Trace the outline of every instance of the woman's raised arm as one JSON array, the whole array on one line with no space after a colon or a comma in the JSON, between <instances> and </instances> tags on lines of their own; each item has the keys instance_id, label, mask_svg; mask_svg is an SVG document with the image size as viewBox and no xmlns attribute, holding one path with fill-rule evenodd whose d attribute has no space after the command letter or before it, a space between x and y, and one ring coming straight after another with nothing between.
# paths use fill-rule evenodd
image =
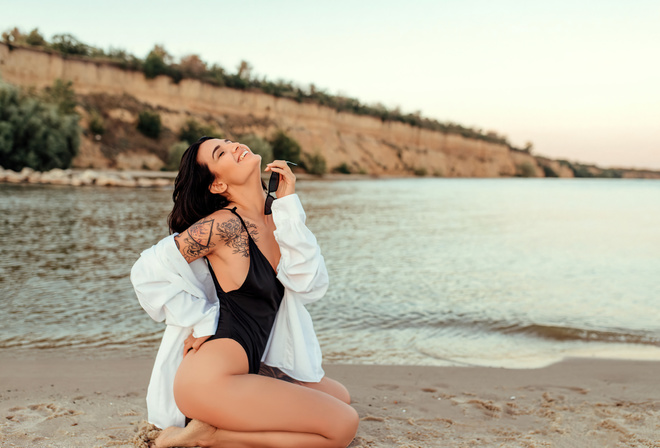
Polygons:
<instances>
[{"instance_id":1,"label":"woman's raised arm","mask_svg":"<svg viewBox=\"0 0 660 448\"><path fill-rule=\"evenodd\" d=\"M216 243L215 238L213 238L213 230L216 219L215 214L202 219L195 223L182 233L174 237L175 244L188 263L207 255L212 251Z\"/></svg>"}]
</instances>

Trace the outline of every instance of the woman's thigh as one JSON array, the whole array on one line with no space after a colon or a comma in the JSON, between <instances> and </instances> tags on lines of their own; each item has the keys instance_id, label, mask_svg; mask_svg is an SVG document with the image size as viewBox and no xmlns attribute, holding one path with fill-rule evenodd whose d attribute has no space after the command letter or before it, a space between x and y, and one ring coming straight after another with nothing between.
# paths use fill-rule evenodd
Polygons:
<instances>
[{"instance_id":1,"label":"woman's thigh","mask_svg":"<svg viewBox=\"0 0 660 448\"><path fill-rule=\"evenodd\" d=\"M177 372L174 389L177 405L186 416L200 420L216 427L233 431L284 431L332 434L357 424L357 414L350 406L326 392L264 376L248 374L248 364L244 349L236 342L227 338L206 342L197 352L186 355Z\"/></svg>"},{"instance_id":2,"label":"woman's thigh","mask_svg":"<svg viewBox=\"0 0 660 448\"><path fill-rule=\"evenodd\" d=\"M262 361L259 374L268 377L274 378L303 386L326 393L348 404L351 404L350 395L346 387L337 381L325 376L318 382L304 382L296 380L292 378L277 368L266 365Z\"/></svg>"},{"instance_id":3,"label":"woman's thigh","mask_svg":"<svg viewBox=\"0 0 660 448\"><path fill-rule=\"evenodd\" d=\"M344 385L337 381L326 376L324 376L320 382L316 383L310 382L312 383L301 382L300 384L311 389L317 390L325 393L330 395L347 404L350 404L351 402L350 394Z\"/></svg>"}]
</instances>

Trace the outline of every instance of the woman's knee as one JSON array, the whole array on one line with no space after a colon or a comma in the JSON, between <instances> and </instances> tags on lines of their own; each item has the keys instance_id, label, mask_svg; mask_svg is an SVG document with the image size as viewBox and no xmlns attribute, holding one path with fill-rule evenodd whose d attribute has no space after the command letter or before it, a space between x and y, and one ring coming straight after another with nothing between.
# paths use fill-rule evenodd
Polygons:
<instances>
[{"instance_id":1,"label":"woman's knee","mask_svg":"<svg viewBox=\"0 0 660 448\"><path fill-rule=\"evenodd\" d=\"M339 382L328 377L324 377L319 383L303 383L301 384L312 389L318 390L328 394L347 404L351 405L351 399L350 394L345 386Z\"/></svg>"},{"instance_id":2,"label":"woman's knee","mask_svg":"<svg viewBox=\"0 0 660 448\"><path fill-rule=\"evenodd\" d=\"M359 416L356 410L350 406L346 406L344 411L339 419L336 422L335 436L332 438L337 441L337 447L346 448L356 436L360 421Z\"/></svg>"}]
</instances>

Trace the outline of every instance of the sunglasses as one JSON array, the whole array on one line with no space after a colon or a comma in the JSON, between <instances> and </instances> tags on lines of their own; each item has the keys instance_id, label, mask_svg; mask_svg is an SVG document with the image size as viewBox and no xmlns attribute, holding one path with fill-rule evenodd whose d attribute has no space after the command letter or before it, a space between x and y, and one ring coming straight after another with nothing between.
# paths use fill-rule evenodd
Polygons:
<instances>
[{"instance_id":1,"label":"sunglasses","mask_svg":"<svg viewBox=\"0 0 660 448\"><path fill-rule=\"evenodd\" d=\"M280 177L279 173L272 172L269 180L267 196L265 201L264 214L268 215L272 214L272 204L276 197L271 196L271 192L274 193L278 190ZM287 164L297 166L297 164L292 162L286 161Z\"/></svg>"}]
</instances>

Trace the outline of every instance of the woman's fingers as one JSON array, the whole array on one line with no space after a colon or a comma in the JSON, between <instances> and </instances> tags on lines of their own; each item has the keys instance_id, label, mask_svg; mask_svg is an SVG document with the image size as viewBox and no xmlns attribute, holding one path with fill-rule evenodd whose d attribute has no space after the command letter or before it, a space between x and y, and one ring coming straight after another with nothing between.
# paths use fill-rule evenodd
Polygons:
<instances>
[{"instance_id":1,"label":"woman's fingers","mask_svg":"<svg viewBox=\"0 0 660 448\"><path fill-rule=\"evenodd\" d=\"M295 186L296 178L285 160L277 160L268 164L265 171L271 171L280 174L280 182L276 193L278 198L284 197L284 196L295 193Z\"/></svg>"},{"instance_id":2,"label":"woman's fingers","mask_svg":"<svg viewBox=\"0 0 660 448\"><path fill-rule=\"evenodd\" d=\"M192 345L193 350L196 351L201 347L201 345L211 336L203 336L205 337L195 338L195 339Z\"/></svg>"},{"instance_id":3,"label":"woman's fingers","mask_svg":"<svg viewBox=\"0 0 660 448\"><path fill-rule=\"evenodd\" d=\"M191 333L184 342L184 357L191 349L196 352L201 346L210 336L204 336L199 338L195 338Z\"/></svg>"}]
</instances>

